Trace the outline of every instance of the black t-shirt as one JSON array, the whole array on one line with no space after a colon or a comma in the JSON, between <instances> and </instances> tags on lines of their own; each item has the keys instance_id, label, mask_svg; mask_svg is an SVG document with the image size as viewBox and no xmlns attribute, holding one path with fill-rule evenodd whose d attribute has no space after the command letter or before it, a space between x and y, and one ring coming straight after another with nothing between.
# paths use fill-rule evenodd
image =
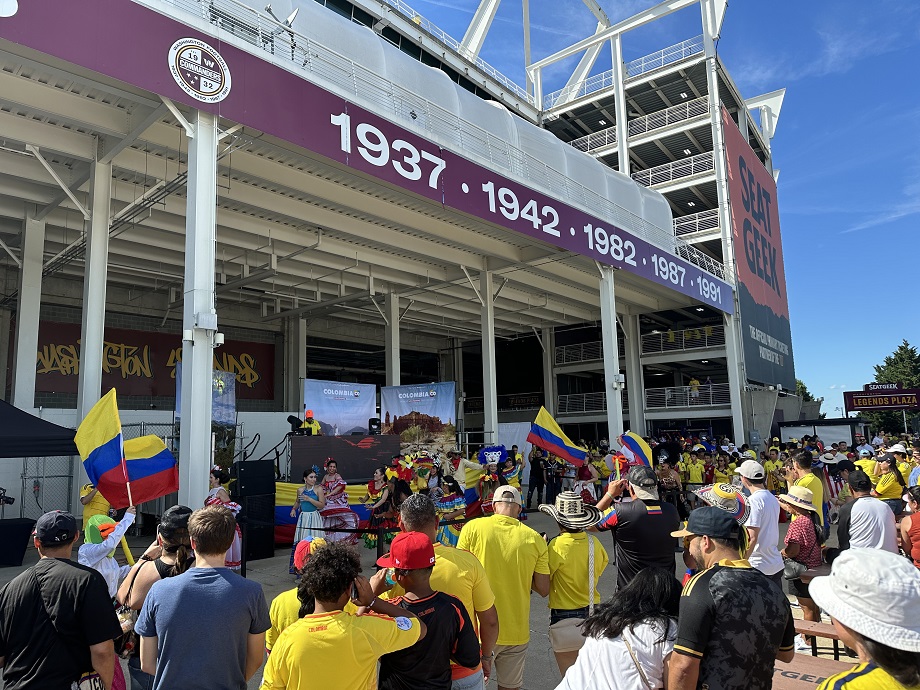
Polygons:
<instances>
[{"instance_id":1,"label":"black t-shirt","mask_svg":"<svg viewBox=\"0 0 920 690\"><path fill-rule=\"evenodd\" d=\"M680 519L677 509L673 504L661 501L635 500L619 504L598 523L598 529L613 531L618 585L619 589L628 584L644 567L655 566L673 572L675 568L675 555L676 539L670 534L680 528Z\"/></svg>"},{"instance_id":2,"label":"black t-shirt","mask_svg":"<svg viewBox=\"0 0 920 690\"><path fill-rule=\"evenodd\" d=\"M427 626L427 633L423 639L407 649L383 655L380 660L379 690L450 690L452 684L450 663L451 659L461 666L474 669L480 665L480 644L466 609L458 598L442 592L436 592L429 597L415 601L406 600L403 596L391 602L413 613Z\"/></svg>"},{"instance_id":3,"label":"black t-shirt","mask_svg":"<svg viewBox=\"0 0 920 690\"><path fill-rule=\"evenodd\" d=\"M540 457L534 456L530 462L530 470L528 482L528 485L540 486L545 485L545 478L544 473L546 466L546 460L541 455Z\"/></svg>"},{"instance_id":4,"label":"black t-shirt","mask_svg":"<svg viewBox=\"0 0 920 690\"><path fill-rule=\"evenodd\" d=\"M761 572L749 566L746 561L720 561L720 563L696 575L686 584L681 595L677 637L673 652L700 659L698 686L722 690L770 690L772 683L777 652L793 649L795 632L789 601L779 588Z\"/></svg>"},{"instance_id":5,"label":"black t-shirt","mask_svg":"<svg viewBox=\"0 0 920 690\"><path fill-rule=\"evenodd\" d=\"M43 559L7 584L0 592L0 656L5 657L4 680L6 690L67 690L82 673L93 670L89 647L120 636L122 632L104 578L97 571L66 559Z\"/></svg>"}]
</instances>

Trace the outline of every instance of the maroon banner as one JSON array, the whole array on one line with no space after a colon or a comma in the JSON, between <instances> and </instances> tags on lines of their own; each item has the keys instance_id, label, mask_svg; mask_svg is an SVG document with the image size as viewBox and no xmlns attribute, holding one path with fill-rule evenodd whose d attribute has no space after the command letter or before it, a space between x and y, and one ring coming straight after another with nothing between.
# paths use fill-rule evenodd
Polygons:
<instances>
[{"instance_id":1,"label":"maroon banner","mask_svg":"<svg viewBox=\"0 0 920 690\"><path fill-rule=\"evenodd\" d=\"M121 396L174 396L176 392L175 372L182 355L181 335L177 334L106 328L104 339L102 389L115 387ZM81 328L79 324L41 322L39 329L39 343L36 366L36 391L77 393L80 364L80 346ZM235 373L237 382L237 399L274 400L275 344L227 340L223 346L214 350L214 369Z\"/></svg>"},{"instance_id":2,"label":"maroon banner","mask_svg":"<svg viewBox=\"0 0 920 690\"><path fill-rule=\"evenodd\" d=\"M849 391L843 392L844 405L847 412L855 410L880 410L903 409L915 409L920 408L920 389L904 389L893 392L875 392Z\"/></svg>"},{"instance_id":3,"label":"maroon banner","mask_svg":"<svg viewBox=\"0 0 920 690\"><path fill-rule=\"evenodd\" d=\"M775 181L746 140L727 111L722 107L722 120L725 143L732 230L743 341L745 371L749 380L767 384L780 384L787 390L795 390L795 376L791 345L791 334Z\"/></svg>"}]
</instances>

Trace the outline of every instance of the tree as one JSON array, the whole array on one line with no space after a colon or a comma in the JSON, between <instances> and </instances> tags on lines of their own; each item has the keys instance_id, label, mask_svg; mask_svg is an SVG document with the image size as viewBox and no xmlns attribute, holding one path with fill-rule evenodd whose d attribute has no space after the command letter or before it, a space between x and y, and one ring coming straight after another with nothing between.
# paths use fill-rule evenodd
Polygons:
<instances>
[{"instance_id":1,"label":"tree","mask_svg":"<svg viewBox=\"0 0 920 690\"><path fill-rule=\"evenodd\" d=\"M795 393L798 397L802 398L803 401L808 402L816 400L812 394L811 394L806 385L802 380L797 378L796 381L796 389Z\"/></svg>"},{"instance_id":2,"label":"tree","mask_svg":"<svg viewBox=\"0 0 920 690\"><path fill-rule=\"evenodd\" d=\"M916 347L910 345L907 340L903 340L896 350L890 355L885 357L882 364L874 366L876 383L899 383L904 389L913 389L920 388L920 353ZM903 417L901 411L897 410L866 413L862 415L868 420L875 431L884 430L891 432L897 432L903 430ZM916 411L908 411L909 414L916 414Z\"/></svg>"}]
</instances>

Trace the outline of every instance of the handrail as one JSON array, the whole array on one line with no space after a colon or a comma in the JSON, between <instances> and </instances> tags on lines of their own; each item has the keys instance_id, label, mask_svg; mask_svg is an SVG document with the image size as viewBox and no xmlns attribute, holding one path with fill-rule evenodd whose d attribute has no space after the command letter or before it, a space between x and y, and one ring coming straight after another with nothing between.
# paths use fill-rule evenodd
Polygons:
<instances>
[{"instance_id":1,"label":"handrail","mask_svg":"<svg viewBox=\"0 0 920 690\"><path fill-rule=\"evenodd\" d=\"M274 62L313 81L332 85L340 92L354 95L358 100L373 108L378 115L403 123L411 130L449 144L472 159L481 159L493 165L499 174L509 174L557 196L560 200L582 208L617 226L635 233L645 240L667 252L675 253L721 279L722 267L673 235L673 228L661 228L563 173L498 136L417 94L390 81L380 74L277 22L236 0L157 0L156 7L165 2L219 26L228 33L270 53ZM133 0L142 4L153 0Z\"/></svg>"},{"instance_id":2,"label":"handrail","mask_svg":"<svg viewBox=\"0 0 920 690\"><path fill-rule=\"evenodd\" d=\"M679 160L670 162L644 170L634 172L631 176L637 182L647 187L652 187L688 177L712 171L714 170L714 158L712 152L704 152Z\"/></svg>"},{"instance_id":3,"label":"handrail","mask_svg":"<svg viewBox=\"0 0 920 690\"><path fill-rule=\"evenodd\" d=\"M649 354L709 348L724 347L725 343L724 327L719 325L706 325L695 328L646 334L641 337L641 354Z\"/></svg>"},{"instance_id":4,"label":"handrail","mask_svg":"<svg viewBox=\"0 0 920 690\"><path fill-rule=\"evenodd\" d=\"M571 146L588 154L603 148L612 147L617 145L617 139L616 126L612 126L567 142Z\"/></svg>"},{"instance_id":5,"label":"handrail","mask_svg":"<svg viewBox=\"0 0 920 690\"><path fill-rule=\"evenodd\" d=\"M628 133L630 137L644 134L703 115L707 115L710 111L709 97L700 97L635 119L628 122Z\"/></svg>"},{"instance_id":6,"label":"handrail","mask_svg":"<svg viewBox=\"0 0 920 690\"><path fill-rule=\"evenodd\" d=\"M730 384L726 383L702 383L697 386L679 386L659 388L649 388L645 390L645 409L686 408L724 406L731 406Z\"/></svg>"},{"instance_id":7,"label":"handrail","mask_svg":"<svg viewBox=\"0 0 920 690\"><path fill-rule=\"evenodd\" d=\"M590 361L603 360L603 347L601 341L590 342L556 347L554 353L554 360L556 365L560 365Z\"/></svg>"},{"instance_id":8,"label":"handrail","mask_svg":"<svg viewBox=\"0 0 920 690\"><path fill-rule=\"evenodd\" d=\"M632 61L625 63L625 79L628 80L688 58L703 52L703 36L699 35ZM543 99L543 110L549 110L557 105L563 105L594 92L613 86L613 70L611 69L545 95Z\"/></svg>"},{"instance_id":9,"label":"handrail","mask_svg":"<svg viewBox=\"0 0 920 690\"><path fill-rule=\"evenodd\" d=\"M683 235L694 233L707 230L718 230L720 225L718 209L709 209L685 216L674 218L673 223L675 235L679 237Z\"/></svg>"},{"instance_id":10,"label":"handrail","mask_svg":"<svg viewBox=\"0 0 920 690\"><path fill-rule=\"evenodd\" d=\"M561 395L557 396L557 407L556 411L558 415L565 414L583 413L592 412L606 412L606 394L603 392L593 392L591 393L585 393ZM628 397L626 389L621 389L623 412L628 411Z\"/></svg>"}]
</instances>

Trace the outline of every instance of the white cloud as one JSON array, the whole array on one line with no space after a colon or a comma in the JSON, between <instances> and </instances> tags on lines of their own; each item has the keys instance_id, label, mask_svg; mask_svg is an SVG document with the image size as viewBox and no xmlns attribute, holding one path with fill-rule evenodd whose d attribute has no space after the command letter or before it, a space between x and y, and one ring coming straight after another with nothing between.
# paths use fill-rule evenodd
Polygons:
<instances>
[{"instance_id":1,"label":"white cloud","mask_svg":"<svg viewBox=\"0 0 920 690\"><path fill-rule=\"evenodd\" d=\"M916 166L909 172L909 178L903 186L900 201L882 209L876 211L861 221L842 231L841 234L847 234L883 225L916 215L920 214L920 166Z\"/></svg>"}]
</instances>

